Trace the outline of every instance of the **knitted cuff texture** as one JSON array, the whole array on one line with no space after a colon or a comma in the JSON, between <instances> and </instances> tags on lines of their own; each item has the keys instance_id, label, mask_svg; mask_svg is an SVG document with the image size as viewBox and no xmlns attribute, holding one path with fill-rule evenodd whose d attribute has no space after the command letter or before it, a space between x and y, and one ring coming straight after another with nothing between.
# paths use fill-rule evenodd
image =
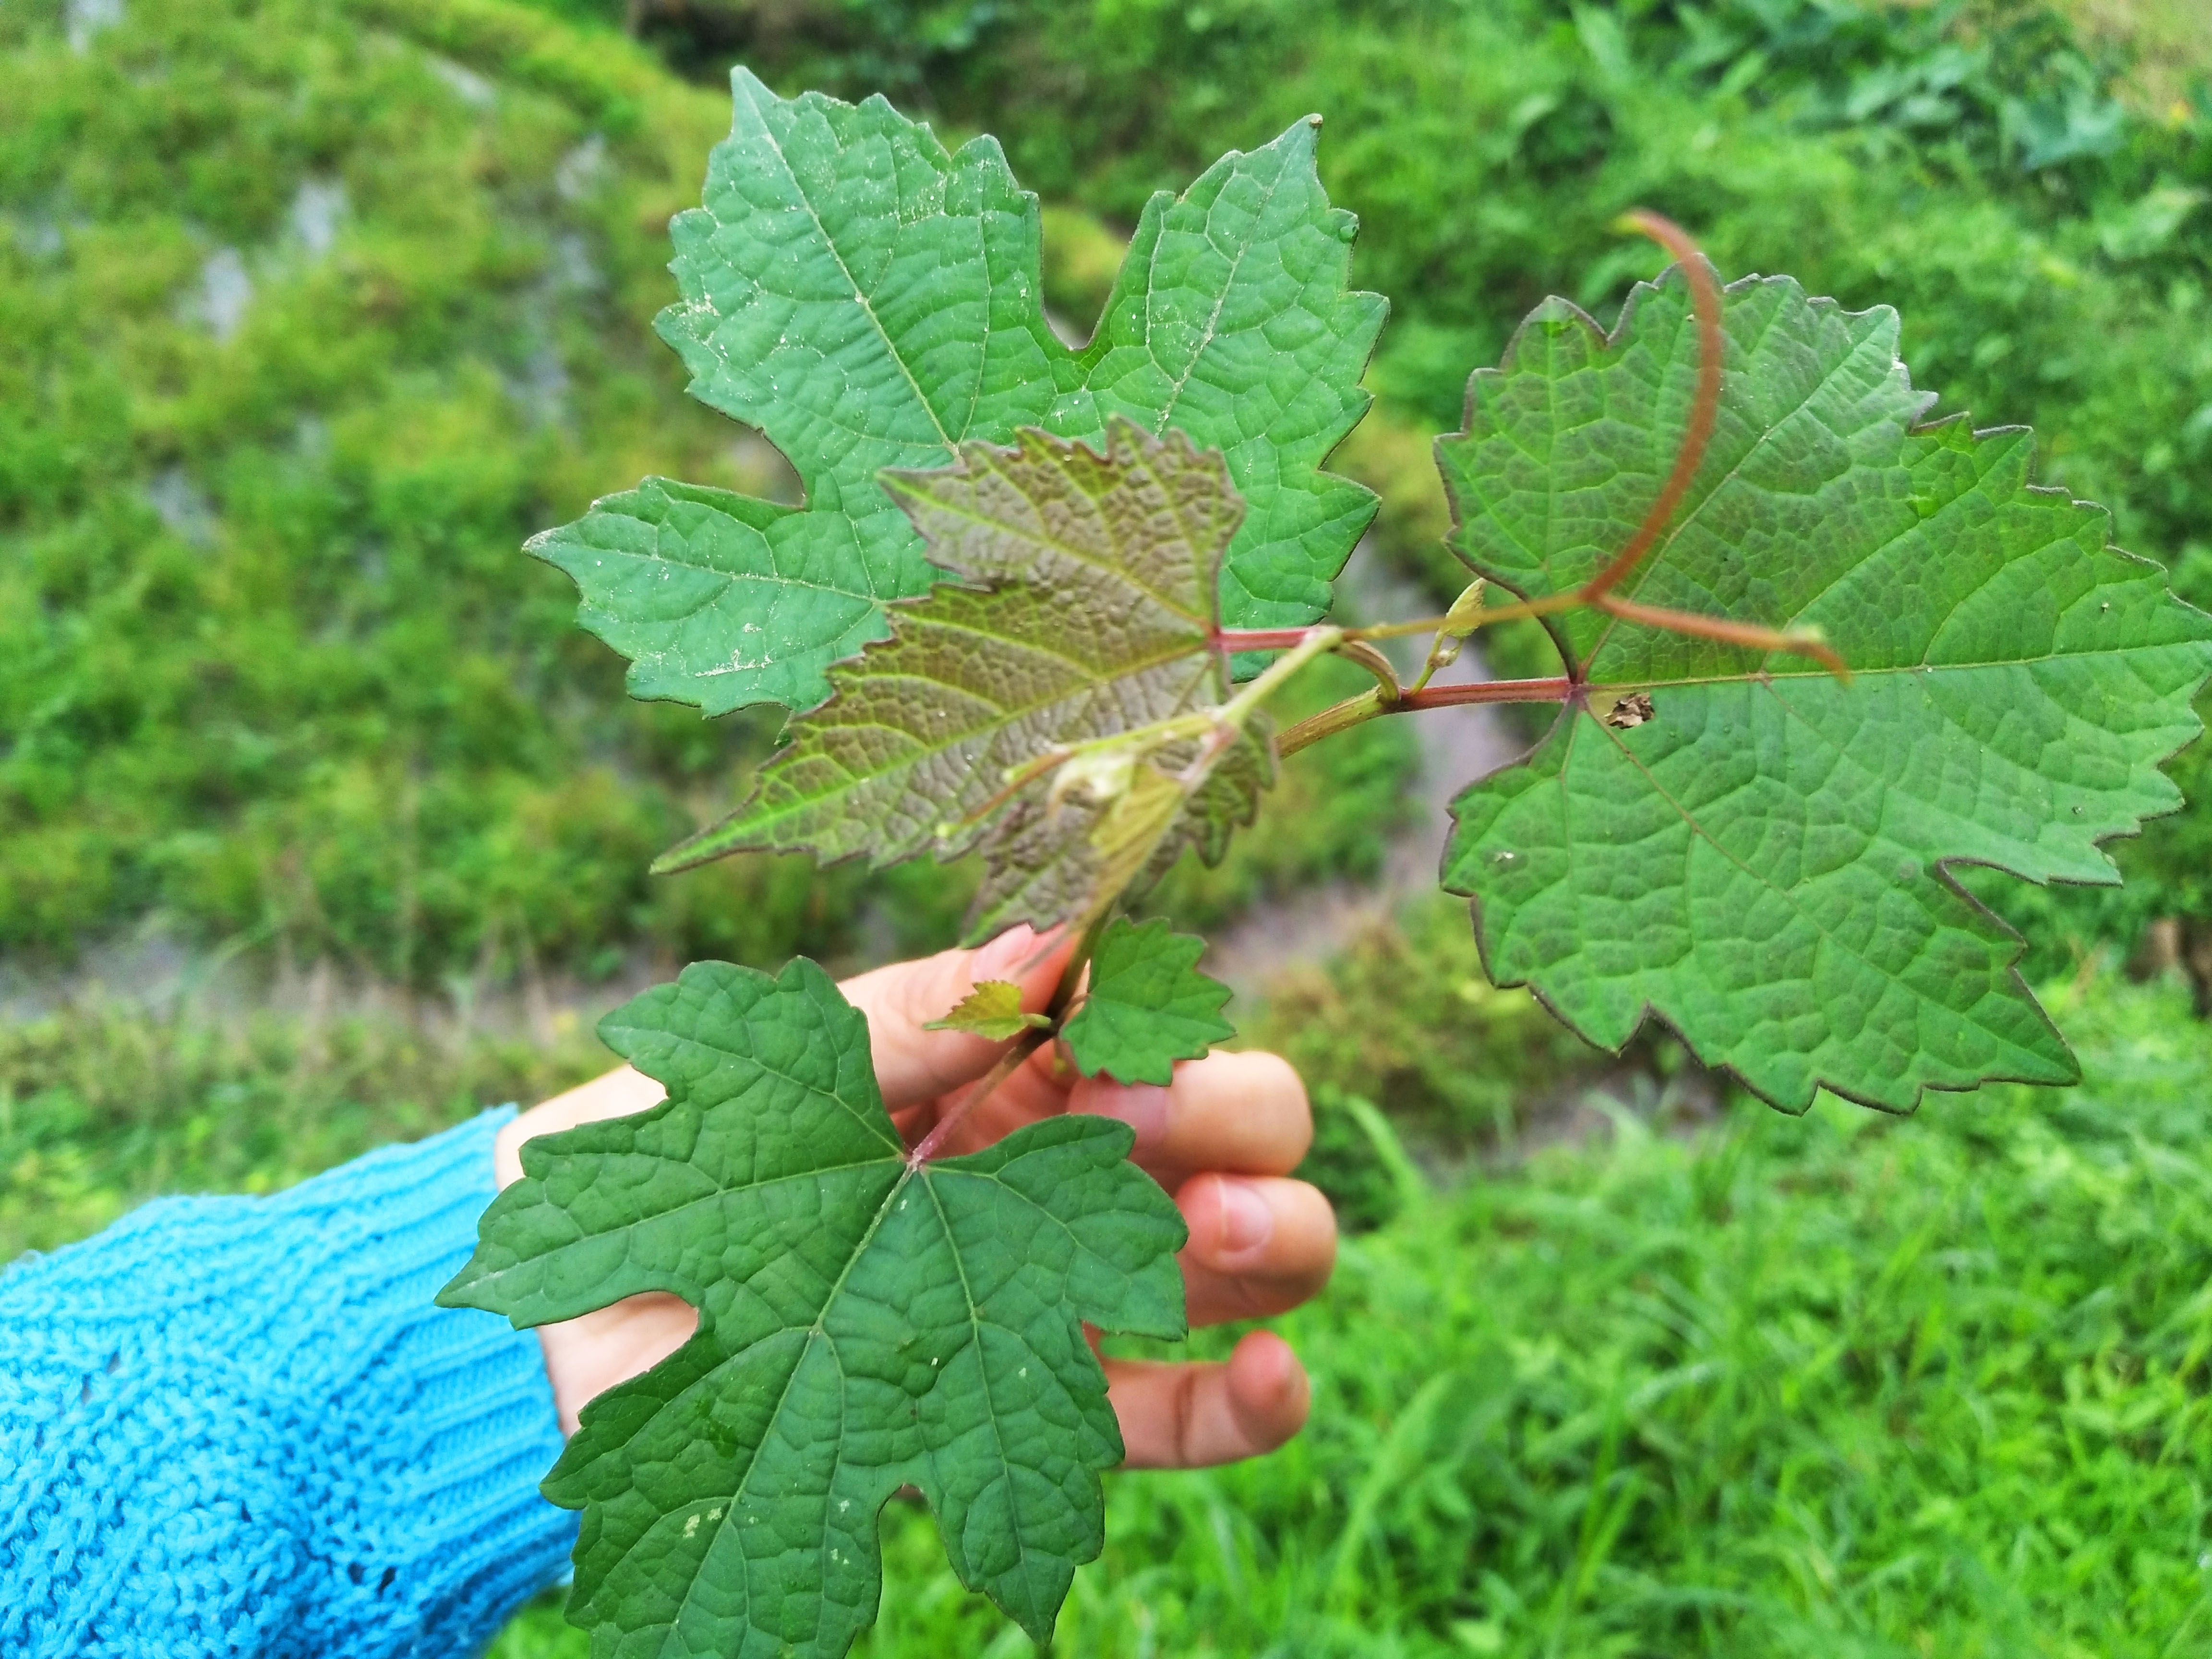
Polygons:
<instances>
[{"instance_id":1,"label":"knitted cuff texture","mask_svg":"<svg viewBox=\"0 0 2212 1659\"><path fill-rule=\"evenodd\" d=\"M185 1198L154 1200L89 1241L16 1262L0 1276L0 1654L359 1659L473 1654L524 1599L561 1578L576 1523L536 1490L562 1445L537 1336L478 1310L438 1309L432 1298L473 1249L477 1218L493 1194L492 1139L512 1111L502 1109L416 1145L386 1148L270 1198Z\"/></svg>"}]
</instances>

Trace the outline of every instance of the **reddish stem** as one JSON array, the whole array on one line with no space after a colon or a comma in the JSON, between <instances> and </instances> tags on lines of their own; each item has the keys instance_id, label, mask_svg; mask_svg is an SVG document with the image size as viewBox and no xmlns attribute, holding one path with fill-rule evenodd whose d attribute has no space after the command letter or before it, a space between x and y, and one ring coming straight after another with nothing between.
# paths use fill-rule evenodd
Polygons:
<instances>
[{"instance_id":1,"label":"reddish stem","mask_svg":"<svg viewBox=\"0 0 2212 1659\"><path fill-rule=\"evenodd\" d=\"M1460 704L1524 702L1570 702L1580 689L1565 678L1428 686L1389 696L1378 687L1339 703L1286 728L1277 738L1278 753L1287 757L1330 735L1379 715Z\"/></svg>"},{"instance_id":2,"label":"reddish stem","mask_svg":"<svg viewBox=\"0 0 2212 1659\"><path fill-rule=\"evenodd\" d=\"M919 1143L908 1152L906 1161L909 1169L917 1169L935 1157L957 1126L1054 1034L1048 1030L1031 1030L1015 1041L991 1070L941 1115Z\"/></svg>"},{"instance_id":3,"label":"reddish stem","mask_svg":"<svg viewBox=\"0 0 2212 1659\"><path fill-rule=\"evenodd\" d=\"M1562 678L1431 685L1405 693L1389 705L1387 712L1407 712L1460 704L1568 702L1577 692L1574 681Z\"/></svg>"},{"instance_id":4,"label":"reddish stem","mask_svg":"<svg viewBox=\"0 0 2212 1659\"><path fill-rule=\"evenodd\" d=\"M1059 1031L1073 1003L1108 916L1103 912L1092 921L1065 964L1045 1012L1049 1025L1028 1030L1014 1040L989 1072L944 1114L906 1157L908 1169L917 1169L936 1156L961 1122L1024 1062ZM1030 960L1032 966L1050 952L1047 944ZM1058 933L1057 927L1047 930L1048 940Z\"/></svg>"},{"instance_id":5,"label":"reddish stem","mask_svg":"<svg viewBox=\"0 0 2212 1659\"><path fill-rule=\"evenodd\" d=\"M1698 336L1698 368L1695 396L1672 471L1634 535L1612 561L1582 588L1583 599L1592 601L1621 581L1646 555L1668 522L1698 470L1715 426L1721 391L1723 349L1720 294L1711 269L1693 241L1680 227L1658 214L1638 209L1622 221L1656 241L1674 255L1690 287Z\"/></svg>"},{"instance_id":6,"label":"reddish stem","mask_svg":"<svg viewBox=\"0 0 2212 1659\"><path fill-rule=\"evenodd\" d=\"M1312 626L1270 629L1217 629L1213 631L1212 643L1216 649L1231 652L1294 648L1304 642L1313 631Z\"/></svg>"},{"instance_id":7,"label":"reddish stem","mask_svg":"<svg viewBox=\"0 0 2212 1659\"><path fill-rule=\"evenodd\" d=\"M1608 615L1693 637L1704 638L1765 652L1795 653L1810 657L1847 684L1852 678L1849 667L1834 650L1817 638L1689 611L1648 605L1607 596L1598 601L1598 608Z\"/></svg>"}]
</instances>

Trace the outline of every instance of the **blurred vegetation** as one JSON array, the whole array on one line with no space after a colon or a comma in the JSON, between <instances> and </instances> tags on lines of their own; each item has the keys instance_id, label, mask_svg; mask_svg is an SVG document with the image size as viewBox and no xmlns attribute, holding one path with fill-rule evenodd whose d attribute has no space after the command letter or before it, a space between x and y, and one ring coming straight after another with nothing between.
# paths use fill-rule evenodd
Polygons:
<instances>
[{"instance_id":1,"label":"blurred vegetation","mask_svg":"<svg viewBox=\"0 0 2212 1659\"><path fill-rule=\"evenodd\" d=\"M643 939L742 955L776 952L844 901L838 884L775 864L733 865L695 886L645 884L643 865L766 739L622 698L619 663L574 630L568 582L518 554L520 538L611 483L653 469L754 483L735 431L687 402L646 325L664 287L658 241L638 229L676 210L724 117L710 95L676 90L641 52L612 61L655 92L655 124L610 136L607 114L517 74L495 85L477 70L319 5L143 3L77 52L50 15L13 8L0 21L0 196L10 231L0 250L0 946L65 952L87 933L160 911L216 936L256 933L402 981L522 950L582 961Z\"/></svg>"},{"instance_id":2,"label":"blurred vegetation","mask_svg":"<svg viewBox=\"0 0 2212 1659\"><path fill-rule=\"evenodd\" d=\"M1403 916L1370 927L1325 964L1290 969L1271 982L1265 1007L1240 1033L1240 1042L1289 1057L1312 1086L1367 1098L1385 1111L1403 1133L1441 1151L1462 1152L1486 1139L1511 1143L1516 1119L1532 1091L1565 1076L1592 1073L1610 1057L1587 1046L1550 1017L1525 989L1498 990L1485 976L1463 904L1440 894L1410 906Z\"/></svg>"},{"instance_id":3,"label":"blurred vegetation","mask_svg":"<svg viewBox=\"0 0 2212 1659\"><path fill-rule=\"evenodd\" d=\"M764 441L683 398L679 368L648 330L666 295L665 221L695 196L706 149L727 123L726 96L687 87L629 43L503 4L206 5L137 0L123 23L76 39L51 15L0 19L0 104L21 114L0 137L0 326L26 348L0 366L0 951L58 961L86 938L152 918L199 940L251 939L409 986L560 966L604 975L636 952L776 963L790 954L933 948L952 935L968 882L962 872L817 871L805 859L741 858L673 881L647 881L650 856L740 799L774 723L627 702L618 659L573 628L573 589L517 550L529 532L654 471L776 495L794 483ZM1217 917L1283 884L1369 865L1413 761L1407 734L1379 732L1291 770L1279 833L1171 884L1194 917ZM1054 301L1078 303L1119 256L1113 236L1080 215L1056 224Z\"/></svg>"},{"instance_id":4,"label":"blurred vegetation","mask_svg":"<svg viewBox=\"0 0 2212 1659\"><path fill-rule=\"evenodd\" d=\"M425 1136L493 1103L538 1101L607 1069L607 1052L574 1015L556 1015L548 1031L471 1029L465 1021L428 1026L403 1005L335 1016L262 1011L226 1018L190 996L152 1014L137 1003L90 995L38 1017L0 1024L0 1262L91 1234L143 1200L165 1192L273 1192L380 1145Z\"/></svg>"}]
</instances>

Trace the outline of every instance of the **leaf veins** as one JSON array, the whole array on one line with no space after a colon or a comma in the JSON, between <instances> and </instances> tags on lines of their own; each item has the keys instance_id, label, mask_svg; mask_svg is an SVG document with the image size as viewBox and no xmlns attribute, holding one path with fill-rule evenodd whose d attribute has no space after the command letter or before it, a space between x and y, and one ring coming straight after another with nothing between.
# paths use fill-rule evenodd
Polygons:
<instances>
[{"instance_id":1,"label":"leaf veins","mask_svg":"<svg viewBox=\"0 0 2212 1659\"><path fill-rule=\"evenodd\" d=\"M1570 610L1547 619L1583 695L1527 758L1471 787L1456 799L1444 884L1474 898L1486 965L1499 983L1527 983L1589 1041L1617 1048L1650 1012L1776 1104L1802 1110L1820 1086L1888 1109L1910 1110L1924 1088L1968 1088L1991 1078L2071 1081L2074 1058L2014 970L2020 940L1947 878L1947 860L1986 862L2036 881L2117 882L2100 843L2180 804L2158 764L2198 732L2190 701L2212 670L2212 620L2172 598L2158 568L2109 547L2104 510L2031 483L2031 434L1917 422L1929 404L1899 363L1894 312L1845 313L1784 279L1747 279L1724 292L1725 389L1705 465L1650 555L1625 585L1638 601L1778 629L1817 630L1855 672L1848 687L1802 659ZM1680 272L1637 290L1611 337L1565 301L1547 301L1520 330L1501 368L1473 377L1466 432L1438 441L1460 553L1482 577L1534 598L1586 581L1637 526L1672 459L1697 379L1695 333Z\"/></svg>"},{"instance_id":2,"label":"leaf veins","mask_svg":"<svg viewBox=\"0 0 2212 1659\"><path fill-rule=\"evenodd\" d=\"M675 1355L593 1400L544 1488L553 1501L583 1510L569 1615L592 1629L593 1654L710 1652L741 1659L837 1659L874 1615L881 1589L878 1512L901 1486L918 1486L935 1510L954 1570L1043 1641L1079 1564L1099 1553L1103 1524L1099 1474L1124 1455L1116 1420L1081 1323L1168 1338L1183 1334L1180 1216L1163 1190L1126 1159L1132 1132L1095 1115L1047 1117L974 1155L912 1166L877 1091L866 1023L816 965L800 959L775 977L728 963L696 963L602 1021L602 1037L669 1092L652 1110L532 1139L523 1149L524 1174L485 1212L478 1250L439 1300L504 1314L519 1328L573 1318L641 1291L672 1292L699 1310L698 1330Z\"/></svg>"}]
</instances>

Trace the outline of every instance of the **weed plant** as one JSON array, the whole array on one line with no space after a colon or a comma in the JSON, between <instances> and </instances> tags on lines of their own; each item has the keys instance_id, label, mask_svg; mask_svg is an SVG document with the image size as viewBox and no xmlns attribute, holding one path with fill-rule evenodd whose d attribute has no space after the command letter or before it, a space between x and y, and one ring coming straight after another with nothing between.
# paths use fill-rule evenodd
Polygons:
<instances>
[{"instance_id":1,"label":"weed plant","mask_svg":"<svg viewBox=\"0 0 2212 1659\"><path fill-rule=\"evenodd\" d=\"M2183 596L2212 605L2212 37L2160 5L2141 7L2143 72L2132 78L2125 40L2078 33L2040 0L1948 0L1929 6L1850 0L1715 0L1715 3L1250 0L1224 7L1136 3L1075 9L1033 0L843 0L779 8L771 24L740 6L633 8L647 31L705 79L738 55L780 86L892 95L1003 139L1017 174L1036 189L1127 225L1150 191L1312 110L1328 113L1321 171L1332 198L1362 216L1353 276L1395 307L1369 379L1382 403L1339 459L1384 495L1384 547L1448 599L1465 576L1438 544L1444 521L1426 440L1459 420L1465 362L1493 360L1516 322L1546 293L1564 293L1608 320L1631 280L1656 271L1662 256L1610 234L1617 214L1646 204L1687 224L1724 270L1786 270L1849 306L1893 303L1904 317L1902 355L1948 411L2034 425L2044 478L2113 508L2119 544L2167 564ZM2100 936L2132 940L2150 915L2212 919L2212 843L2201 806L2114 850L2130 879L2119 891L1987 892L2034 941L2033 973L2061 972ZM1541 636L1530 628L1488 653L1501 674L1551 672ZM2175 771L2193 800L2212 782L2202 744ZM2137 8L2090 9L2107 22ZM572 15L612 9L567 0Z\"/></svg>"}]
</instances>

